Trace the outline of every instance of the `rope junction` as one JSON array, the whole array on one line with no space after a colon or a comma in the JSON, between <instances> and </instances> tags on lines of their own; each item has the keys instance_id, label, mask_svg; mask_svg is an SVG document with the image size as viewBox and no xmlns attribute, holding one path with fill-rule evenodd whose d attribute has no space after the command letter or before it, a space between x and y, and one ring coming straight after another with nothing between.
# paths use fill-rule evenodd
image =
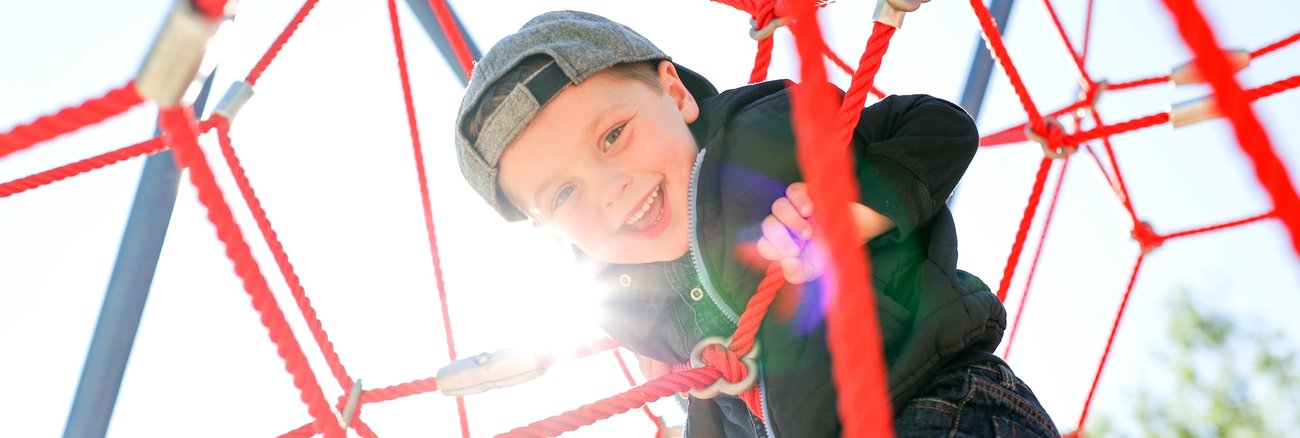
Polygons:
<instances>
[{"instance_id":1,"label":"rope junction","mask_svg":"<svg viewBox=\"0 0 1300 438\"><path fill-rule=\"evenodd\" d=\"M1300 74L1252 89L1243 89L1233 75L1246 65L1224 51L1192 0L1164 0L1181 35L1196 56L1193 62L1176 73L1115 83L1093 80L1086 67L1092 23L1093 0L1088 1L1081 53L1076 50L1049 0L1042 1L1081 78L1083 98L1058 110L1041 115L988 10L980 0L969 2L991 51L1008 78L1026 114L1026 123L982 137L981 147L1036 141L1044 151L996 295L1005 301L1053 166L1061 162L1004 355L1009 357L1058 200L1071 153L1082 147L1106 178L1131 221L1133 238L1140 248L1079 418L1078 429L1082 430L1145 256L1168 241L1277 218L1288 229L1294 249L1300 254L1300 198L1249 103L1300 86ZM790 2L771 0L716 0L749 14L757 46L750 82L764 81L771 61L772 31L784 24L792 31L800 59L820 61L824 56L853 77L842 100L825 84L827 75L821 62L801 62L804 85L796 89L794 121L800 165L807 170L811 196L827 207L817 225L832 255L828 338L841 411L865 413L843 418L846 437L890 436L892 428L873 294L865 280L869 262L852 242L847 209L834 209L857 197L849 161L842 158L868 94L884 96L873 84L903 13L920 3L906 0L881 0L873 30L855 70L825 45L814 13L831 2ZM170 149L179 165L185 167L232 263L313 420L280 436L343 437L349 427L365 438L377 436L361 418L362 406L439 390L434 377L363 391L350 404L345 394L331 407L275 299L198 143L198 136L212 131L239 190L332 376L346 395L357 384L344 367L232 147L231 127L238 103L200 122L185 105L150 96L158 105L162 135L120 149L0 184L0 197L6 197L136 157ZM1231 221L1161 235L1136 213L1109 137L1190 117L1177 109L1104 125L1095 105L1103 92L1113 92L1173 81L1178 77L1193 77L1209 83L1214 92L1191 122L1221 115L1231 122L1244 153L1254 163L1257 178L1274 203L1271 211ZM602 339L568 351L537 356L534 364L539 368L612 350L632 390L507 432L510 437L553 436L640 407L662 435L668 429L646 404L676 393L743 381L754 373L743 359L754 351L758 327L785 282L778 264L769 267L730 339L703 350L701 367L677 367L673 373L637 386L613 339ZM92 98L0 133L0 159L113 117L145 102L139 87L166 88L150 78L144 86L134 80ZM449 358L457 361L419 133L395 0L387 4ZM307 0L247 75L242 86L253 88L319 0ZM464 71L472 71L473 57L445 0L431 0L432 9ZM187 18L211 25L222 20L230 7L225 0L195 0ZM1247 62L1300 41L1300 32L1241 55ZM757 387L737 392L756 416L765 417ZM463 397L456 397L462 436L470 436ZM895 11L893 18L881 18L881 8ZM180 56L174 52L158 51L155 56ZM1071 117L1072 133L1060 122ZM833 104L840 107L835 117L828 113ZM152 55L145 66L161 64ZM1092 121L1092 128L1083 129L1085 117ZM1090 142L1102 141L1100 151Z\"/></svg>"}]
</instances>

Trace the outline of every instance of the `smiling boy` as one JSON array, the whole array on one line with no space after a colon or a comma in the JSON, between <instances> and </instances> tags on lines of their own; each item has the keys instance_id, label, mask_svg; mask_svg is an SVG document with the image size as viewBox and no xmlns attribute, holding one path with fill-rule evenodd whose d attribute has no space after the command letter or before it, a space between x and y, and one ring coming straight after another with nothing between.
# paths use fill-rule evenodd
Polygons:
<instances>
[{"instance_id":1,"label":"smiling boy","mask_svg":"<svg viewBox=\"0 0 1300 438\"><path fill-rule=\"evenodd\" d=\"M472 187L508 221L530 220L566 236L585 257L605 264L598 278L607 288L603 329L650 364L684 363L693 347L709 336L729 336L761 277L739 254L755 245L763 258L780 263L792 284L815 279L818 264L804 247L816 214L794 160L794 135L790 123L790 83L777 80L718 93L706 79L679 65L638 33L602 17L564 10L540 15L496 44L476 66L458 116L456 142L463 174ZM864 110L852 140L862 199L850 205L864 249L870 251L897 435L1058 436L1032 392L993 354L1005 326L1005 310L980 279L956 269L956 233L945 202L973 156L979 138L970 117L955 105L927 96L892 96ZM686 434L703 437L811 437L839 435L839 414L829 371L829 359L815 281L807 284L794 316L771 312L758 333L761 415L754 415L737 397L691 398Z\"/></svg>"}]
</instances>

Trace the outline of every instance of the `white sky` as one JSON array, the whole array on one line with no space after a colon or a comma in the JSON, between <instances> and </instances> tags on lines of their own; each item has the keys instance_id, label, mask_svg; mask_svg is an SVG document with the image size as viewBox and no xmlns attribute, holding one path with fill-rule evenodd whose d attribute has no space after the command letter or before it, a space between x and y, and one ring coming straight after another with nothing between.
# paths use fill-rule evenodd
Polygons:
<instances>
[{"instance_id":1,"label":"white sky","mask_svg":"<svg viewBox=\"0 0 1300 438\"><path fill-rule=\"evenodd\" d=\"M257 94L234 123L234 146L350 375L375 388L431 376L447 360L385 2L322 1L257 86ZM297 427L310 419L186 180L180 195L111 426L109 436L269 436ZM0 414L13 436L61 435L143 163L140 158L0 201L0 365L10 396L0 399ZM464 356L511 346L566 346L599 338L578 269L569 266L555 240L526 226L504 224L461 182L449 132L462 89L404 3L399 1L458 351ZM1125 216L1089 159L1072 164L1012 362L1065 430L1075 422L1136 251ZM1098 413L1122 408L1139 383L1159 384L1163 369L1148 353L1161 344L1165 296L1182 286L1242 317L1283 325L1294 344L1300 325L1288 312L1300 306L1300 272L1282 225L1270 222L1168 244L1148 257L1096 402ZM0 131L101 93L133 77L170 3L162 0L125 2L0 2ZM1224 120L1175 131L1164 126L1117 137L1115 143L1138 213L1163 233L1261 213L1270 207ZM703 0L619 3L590 1L452 3L482 49L546 9L579 9L600 13L641 31L681 62L727 88L744 84L753 59L746 14ZM961 266L996 286L1040 156L1035 146L1024 145L980 151L954 203L962 247ZM977 26L965 1L928 2L895 37L876 84L888 91L957 99L969 64ZM475 436L501 432L625 389L614 359L606 354L557 366L536 382L467 399ZM1159 1L1098 3L1089 65L1095 77L1123 80L1159 74L1189 56ZM1039 1L1019 1L1011 19L1008 45L1042 111L1072 102L1076 74ZM148 106L0 161L0 183L142 140L153 131L154 108ZM213 99L245 74L301 3L245 1L210 53L221 61ZM1294 3L1274 0L1243 7L1227 2L1201 2L1226 47L1255 48L1300 30ZM382 436L457 436L452 399L431 394L367 406L363 418ZM869 33L870 2L838 1L821 13L831 46L854 63ZM269 282L296 329L305 328L209 137L204 145ZM1300 95L1292 91L1254 104L1288 168L1298 169L1300 128L1285 121L1300 109ZM1156 87L1104 96L1100 109L1106 121L1114 122L1163 110L1168 103L1207 92ZM986 133L1025 119L1004 76L993 78L980 123ZM1259 60L1238 77L1249 87L1297 74L1300 51L1292 47ZM633 412L582 430L574 436L650 435L652 428L640 412ZM296 330L329 400L341 395L305 330ZM796 64L788 34L782 30L770 78L793 77ZM1078 44L1085 0L1068 0L1055 5ZM1007 307L1014 311L1028 263L1024 260ZM681 421L673 403L659 403L655 411Z\"/></svg>"}]
</instances>

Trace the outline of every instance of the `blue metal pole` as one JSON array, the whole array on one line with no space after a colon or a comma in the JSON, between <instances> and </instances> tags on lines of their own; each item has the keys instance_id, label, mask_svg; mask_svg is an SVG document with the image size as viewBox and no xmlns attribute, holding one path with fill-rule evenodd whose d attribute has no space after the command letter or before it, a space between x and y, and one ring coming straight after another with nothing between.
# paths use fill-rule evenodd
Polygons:
<instances>
[{"instance_id":1,"label":"blue metal pole","mask_svg":"<svg viewBox=\"0 0 1300 438\"><path fill-rule=\"evenodd\" d=\"M960 104L974 119L978 119L991 76L994 61L982 37L977 37L976 49L973 57L964 89L960 98ZM1010 13L1015 0L992 0L989 9L1001 32L1005 33L1008 27Z\"/></svg>"},{"instance_id":2,"label":"blue metal pole","mask_svg":"<svg viewBox=\"0 0 1300 438\"><path fill-rule=\"evenodd\" d=\"M107 430L136 335L175 203L181 174L169 150L147 157L131 212L128 218L118 254L65 429L64 438L104 437ZM216 71L207 79L194 106L196 113L201 113L206 102Z\"/></svg>"},{"instance_id":3,"label":"blue metal pole","mask_svg":"<svg viewBox=\"0 0 1300 438\"><path fill-rule=\"evenodd\" d=\"M435 44L462 85L468 85L468 72L463 71L459 63L455 61L456 57L450 46L444 29L439 26L428 0L407 0L408 4L416 17ZM477 46L454 10L448 4L448 9L450 10L463 39L468 47L474 60L480 59L481 55Z\"/></svg>"}]
</instances>

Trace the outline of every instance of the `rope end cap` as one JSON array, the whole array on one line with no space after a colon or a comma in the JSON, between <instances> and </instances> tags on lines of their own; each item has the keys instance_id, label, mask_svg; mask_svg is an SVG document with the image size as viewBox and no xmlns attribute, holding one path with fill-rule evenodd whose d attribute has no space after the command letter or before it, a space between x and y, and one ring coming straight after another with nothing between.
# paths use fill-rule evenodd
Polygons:
<instances>
[{"instance_id":1,"label":"rope end cap","mask_svg":"<svg viewBox=\"0 0 1300 438\"><path fill-rule=\"evenodd\" d=\"M906 13L915 11L920 7L922 3L926 3L930 0L878 0L873 16L873 20L897 29L901 27Z\"/></svg>"},{"instance_id":2,"label":"rope end cap","mask_svg":"<svg viewBox=\"0 0 1300 438\"><path fill-rule=\"evenodd\" d=\"M1182 102L1172 105L1169 111L1170 118L1170 122L1174 128L1178 128L1204 121L1220 117L1222 115L1212 97L1208 96L1200 98Z\"/></svg>"},{"instance_id":3,"label":"rope end cap","mask_svg":"<svg viewBox=\"0 0 1300 438\"><path fill-rule=\"evenodd\" d=\"M1171 82L1176 86L1191 84L1195 84L1204 82L1204 78L1195 66L1193 62L1187 62L1173 69L1169 76ZM1230 50L1225 52L1231 68L1233 72L1238 72L1249 66L1251 59L1250 52L1242 50Z\"/></svg>"}]
</instances>

